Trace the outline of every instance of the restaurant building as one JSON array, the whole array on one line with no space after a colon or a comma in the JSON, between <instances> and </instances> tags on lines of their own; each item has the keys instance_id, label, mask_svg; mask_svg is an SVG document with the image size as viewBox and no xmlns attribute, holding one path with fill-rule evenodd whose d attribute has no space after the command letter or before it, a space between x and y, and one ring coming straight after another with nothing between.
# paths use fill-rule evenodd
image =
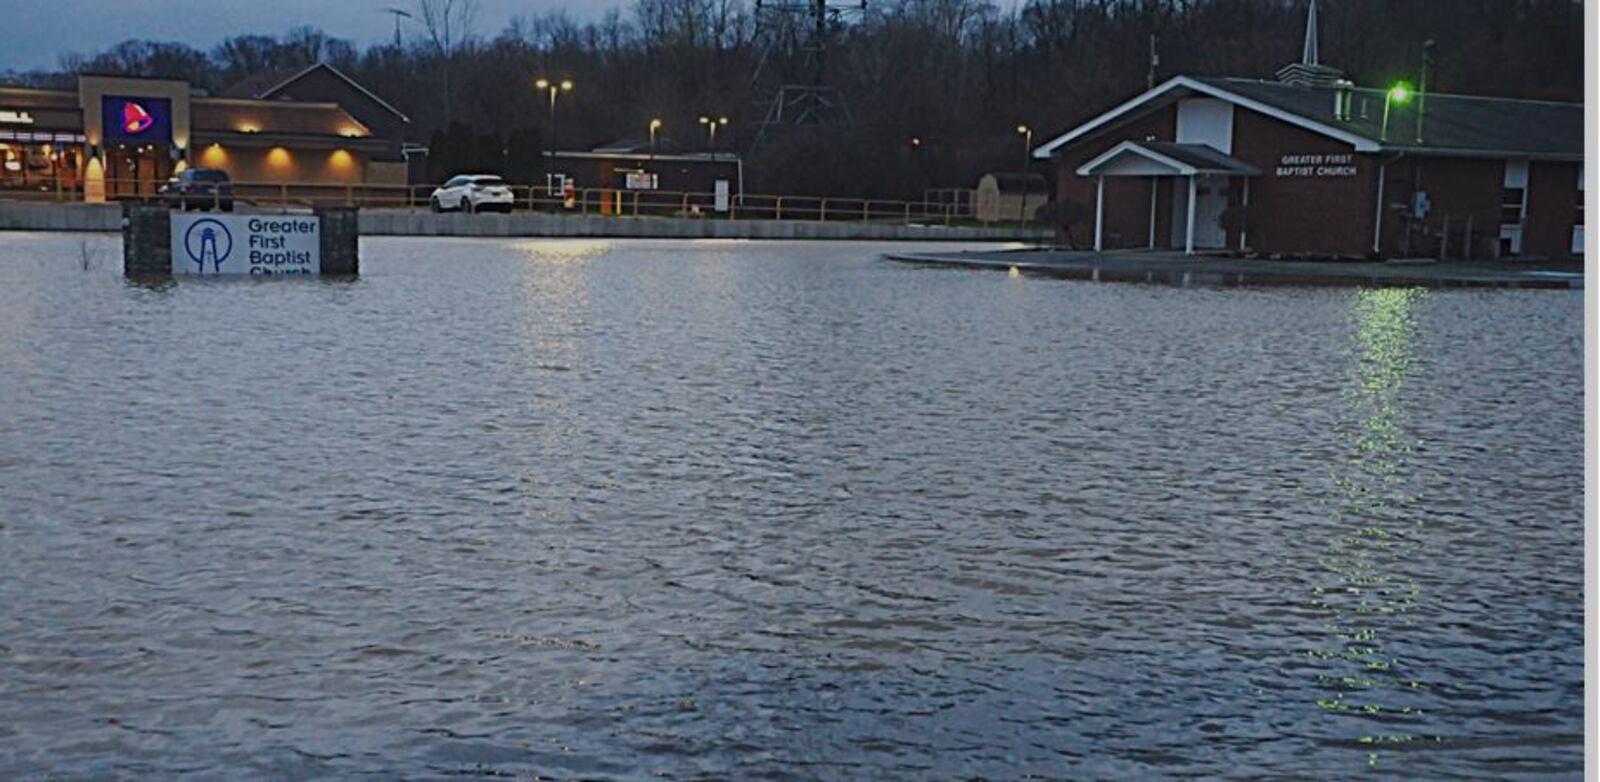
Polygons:
<instances>
[{"instance_id":1,"label":"restaurant building","mask_svg":"<svg viewBox=\"0 0 1600 782\"><path fill-rule=\"evenodd\" d=\"M154 195L160 184L183 167L220 168L236 182L318 185L406 184L403 132L390 125L381 135L337 101L315 99L209 97L183 81L112 76L82 75L74 91L0 87L0 190L59 190L90 202Z\"/></svg>"},{"instance_id":2,"label":"restaurant building","mask_svg":"<svg viewBox=\"0 0 1600 782\"><path fill-rule=\"evenodd\" d=\"M1312 2L1302 60L1280 70L1274 80L1177 76L1036 148L1034 156L1056 165L1058 200L1082 205L1095 250L1172 249L1191 253L1228 250L1287 256L1570 259L1582 255L1584 108L1581 103L1560 103L1358 87L1318 60L1316 12Z\"/></svg>"}]
</instances>

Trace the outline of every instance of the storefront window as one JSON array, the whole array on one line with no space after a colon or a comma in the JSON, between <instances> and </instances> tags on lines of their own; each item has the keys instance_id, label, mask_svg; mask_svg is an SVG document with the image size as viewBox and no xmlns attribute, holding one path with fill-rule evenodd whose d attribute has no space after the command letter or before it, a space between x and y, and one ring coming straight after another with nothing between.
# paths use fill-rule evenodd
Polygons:
<instances>
[{"instance_id":1,"label":"storefront window","mask_svg":"<svg viewBox=\"0 0 1600 782\"><path fill-rule=\"evenodd\" d=\"M0 144L0 175L7 180L20 177L24 169L21 159L23 150L18 146L7 144Z\"/></svg>"},{"instance_id":2,"label":"storefront window","mask_svg":"<svg viewBox=\"0 0 1600 782\"><path fill-rule=\"evenodd\" d=\"M8 143L0 143L0 188L12 190L54 190L59 178L64 189L71 189L76 183L77 153L49 143Z\"/></svg>"}]
</instances>

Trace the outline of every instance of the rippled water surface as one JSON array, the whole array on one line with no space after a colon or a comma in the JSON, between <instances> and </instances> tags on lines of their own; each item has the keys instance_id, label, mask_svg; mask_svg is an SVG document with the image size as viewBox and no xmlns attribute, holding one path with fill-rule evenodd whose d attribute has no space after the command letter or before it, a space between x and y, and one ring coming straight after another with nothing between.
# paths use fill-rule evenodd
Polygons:
<instances>
[{"instance_id":1,"label":"rippled water surface","mask_svg":"<svg viewBox=\"0 0 1600 782\"><path fill-rule=\"evenodd\" d=\"M1205 289L1092 284L903 266L878 259L889 245L366 239L359 282L124 284L116 239L0 233L0 778L23 777L599 777L856 778L1453 775L1579 777L1582 759L1582 302L1578 293Z\"/></svg>"}]
</instances>

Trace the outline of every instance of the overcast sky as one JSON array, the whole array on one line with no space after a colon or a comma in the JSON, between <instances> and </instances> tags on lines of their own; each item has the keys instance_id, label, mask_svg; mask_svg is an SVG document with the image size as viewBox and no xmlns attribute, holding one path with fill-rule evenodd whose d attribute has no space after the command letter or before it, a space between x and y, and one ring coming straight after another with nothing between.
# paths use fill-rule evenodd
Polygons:
<instances>
[{"instance_id":1,"label":"overcast sky","mask_svg":"<svg viewBox=\"0 0 1600 782\"><path fill-rule=\"evenodd\" d=\"M0 0L0 71L56 68L58 55L68 52L95 53L125 39L178 40L206 51L226 37L244 33L280 34L293 27L310 24L336 37L347 38L363 46L393 37L393 18L382 10L389 6L414 7L414 0ZM629 0L479 0L480 11L476 29L481 34L497 34L514 15L535 15L563 7L577 20L597 18L606 8L630 6Z\"/></svg>"}]
</instances>

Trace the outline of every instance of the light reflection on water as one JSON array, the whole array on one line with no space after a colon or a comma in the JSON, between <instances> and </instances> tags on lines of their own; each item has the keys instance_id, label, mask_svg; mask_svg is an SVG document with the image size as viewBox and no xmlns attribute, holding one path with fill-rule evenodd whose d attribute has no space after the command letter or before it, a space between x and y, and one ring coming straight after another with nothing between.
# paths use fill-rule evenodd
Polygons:
<instances>
[{"instance_id":1,"label":"light reflection on water","mask_svg":"<svg viewBox=\"0 0 1600 782\"><path fill-rule=\"evenodd\" d=\"M1313 606L1328 613L1332 644L1312 654L1328 663L1329 671L1318 676L1328 695L1317 700L1318 706L1332 713L1365 721L1367 731L1357 741L1376 747L1409 743L1419 738L1408 731L1424 713L1418 691L1426 690L1425 674L1384 649L1387 635L1407 632L1412 622L1409 614L1422 597L1421 586L1409 574L1419 556L1427 556L1425 509L1406 491L1406 462L1413 454L1414 440L1407 432L1404 390L1412 359L1416 306L1425 294L1421 289L1358 290L1352 302L1352 320L1355 331L1351 387L1346 391L1347 411L1337 430L1345 455L1334 462L1332 480L1339 493L1330 508L1339 535L1331 541L1323 563L1330 580L1313 588ZM1377 765L1378 753L1369 754L1369 764Z\"/></svg>"},{"instance_id":2,"label":"light reflection on water","mask_svg":"<svg viewBox=\"0 0 1600 782\"><path fill-rule=\"evenodd\" d=\"M78 271L77 238L0 233L0 680L0 777L210 776L435 778L448 775L1105 778L1239 775L1340 778L1370 771L1406 776L1575 777L1581 768L1581 298L1572 294L1316 290L1214 290L1080 283L884 264L881 244L363 239L363 278L353 283L124 285L111 267Z\"/></svg>"}]
</instances>

